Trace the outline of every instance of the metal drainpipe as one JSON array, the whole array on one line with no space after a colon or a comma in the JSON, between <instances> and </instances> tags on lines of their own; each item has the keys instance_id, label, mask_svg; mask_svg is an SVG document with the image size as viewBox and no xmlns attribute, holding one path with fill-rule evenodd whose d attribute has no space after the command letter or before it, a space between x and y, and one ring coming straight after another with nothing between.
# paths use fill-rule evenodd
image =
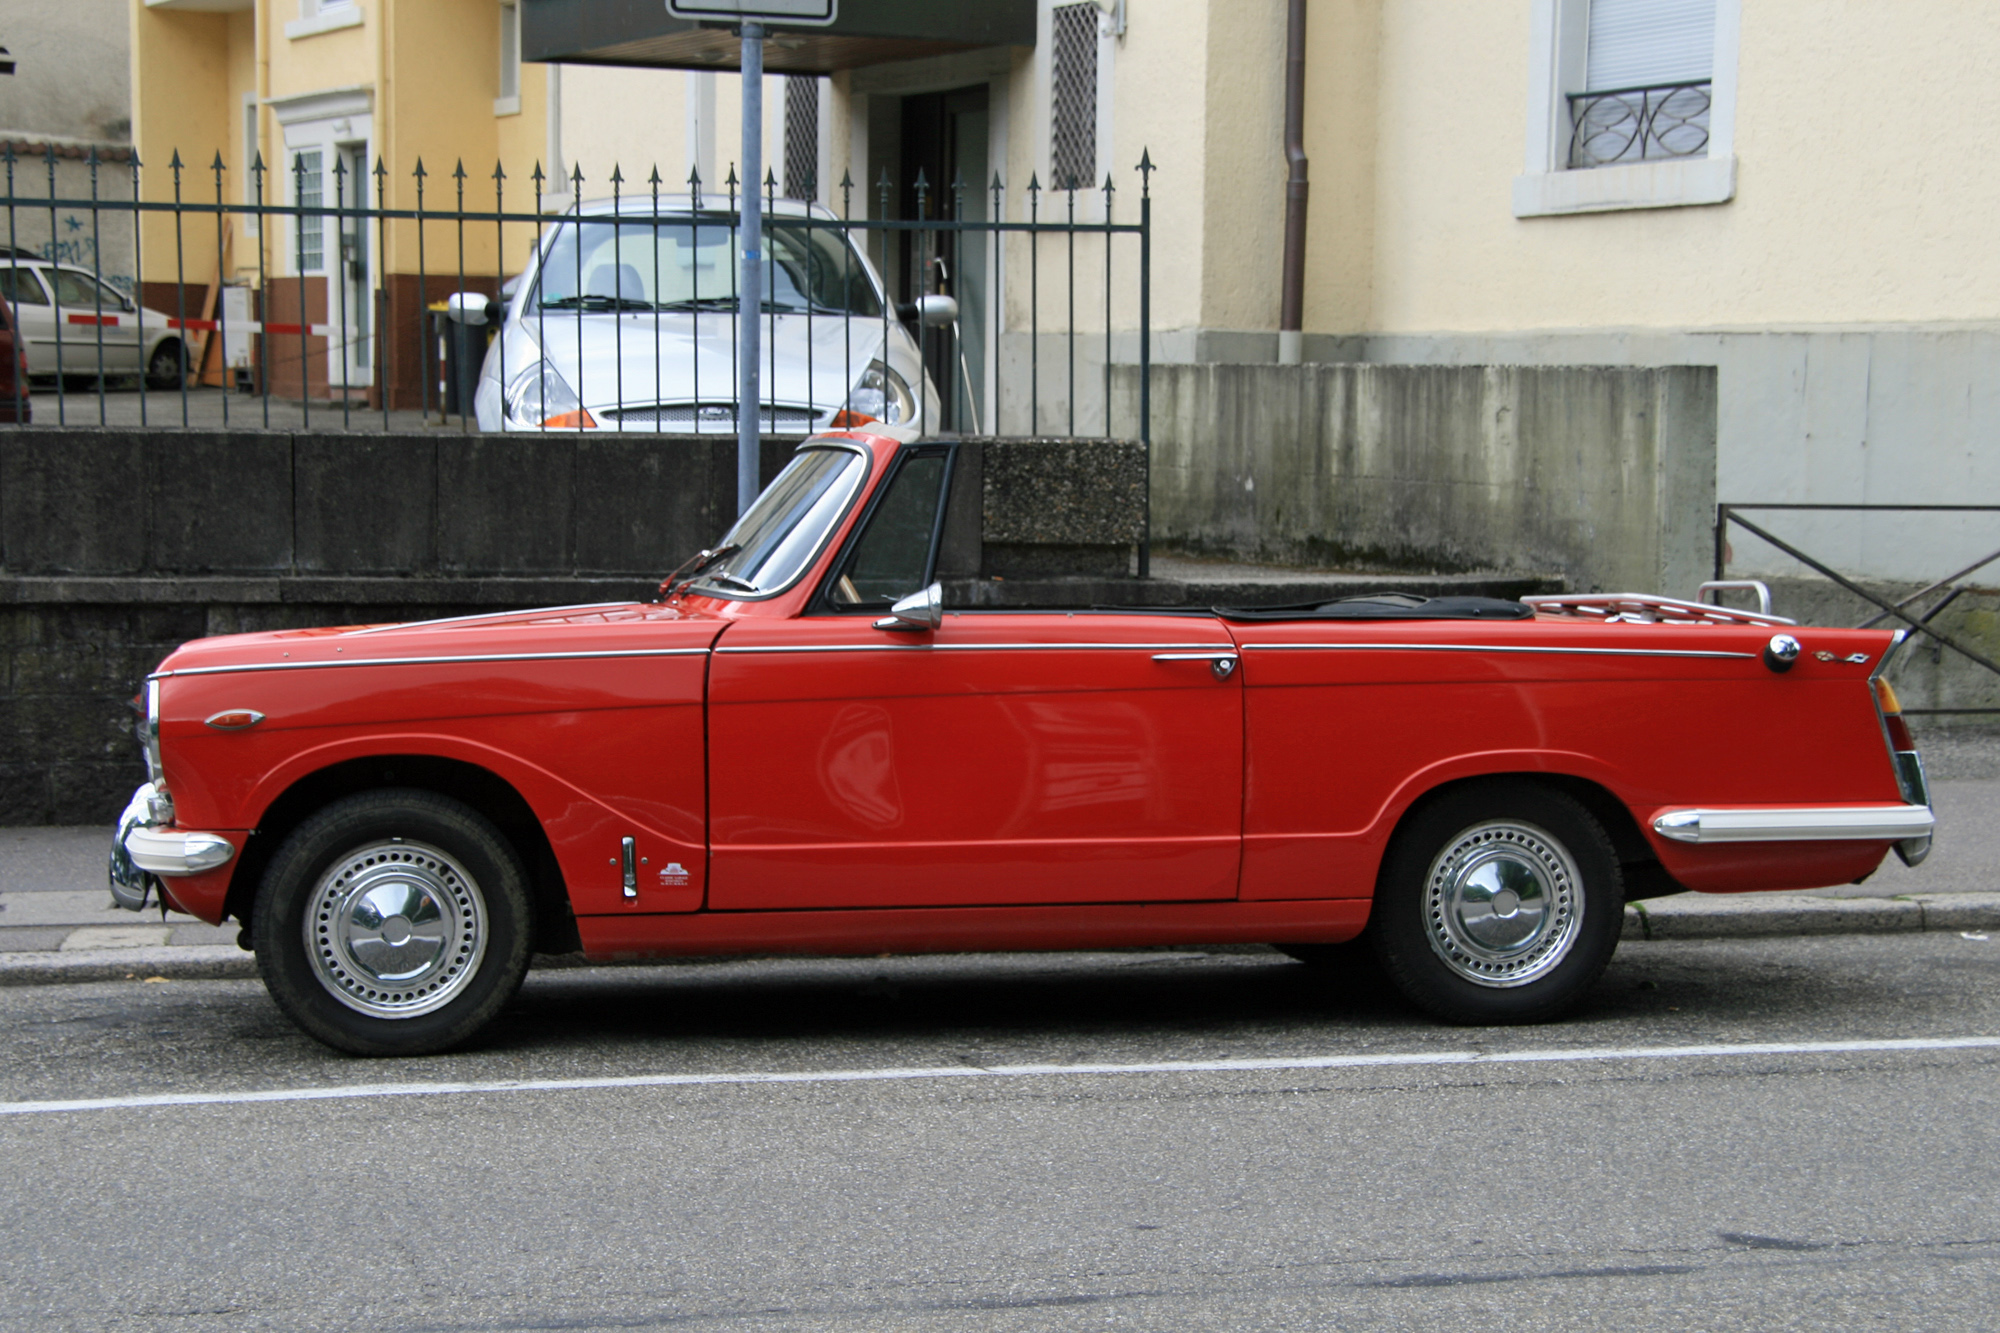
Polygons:
<instances>
[{"instance_id":1,"label":"metal drainpipe","mask_svg":"<svg viewBox=\"0 0 2000 1333\"><path fill-rule=\"evenodd\" d=\"M1285 153L1288 165L1278 362L1288 366L1302 361L1302 317L1308 194L1308 163L1303 144L1304 125L1305 45L1307 0L1288 0L1285 102Z\"/></svg>"}]
</instances>

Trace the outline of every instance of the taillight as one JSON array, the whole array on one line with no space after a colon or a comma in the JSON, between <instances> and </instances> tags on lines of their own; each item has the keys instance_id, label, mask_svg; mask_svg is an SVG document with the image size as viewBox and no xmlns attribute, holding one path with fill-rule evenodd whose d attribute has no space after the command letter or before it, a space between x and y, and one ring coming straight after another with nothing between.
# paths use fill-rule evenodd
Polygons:
<instances>
[{"instance_id":1,"label":"taillight","mask_svg":"<svg viewBox=\"0 0 2000 1333\"><path fill-rule=\"evenodd\" d=\"M1916 749L1901 713L1900 702L1890 682L1878 675L1873 682L1877 701L1893 750L1900 751L1912 751Z\"/></svg>"}]
</instances>

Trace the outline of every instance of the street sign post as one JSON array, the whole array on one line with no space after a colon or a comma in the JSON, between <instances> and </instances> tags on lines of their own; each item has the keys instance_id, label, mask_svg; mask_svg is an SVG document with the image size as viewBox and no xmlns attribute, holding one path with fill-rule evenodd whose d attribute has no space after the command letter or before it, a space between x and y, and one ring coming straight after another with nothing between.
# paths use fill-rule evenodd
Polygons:
<instances>
[{"instance_id":1,"label":"street sign post","mask_svg":"<svg viewBox=\"0 0 2000 1333\"><path fill-rule=\"evenodd\" d=\"M739 289L737 415L738 443L737 472L738 516L745 512L758 494L760 442L758 410L761 397L760 356L762 300L763 164L763 44L767 26L826 26L836 21L838 0L664 0L670 17L702 21L740 23L742 104L742 188L740 212L741 244Z\"/></svg>"}]
</instances>

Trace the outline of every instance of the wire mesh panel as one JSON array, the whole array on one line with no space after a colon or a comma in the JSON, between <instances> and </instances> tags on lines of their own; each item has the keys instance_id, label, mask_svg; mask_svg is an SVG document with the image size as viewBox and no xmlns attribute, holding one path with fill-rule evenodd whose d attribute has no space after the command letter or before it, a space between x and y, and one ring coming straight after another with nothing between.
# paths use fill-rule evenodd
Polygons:
<instances>
[{"instance_id":1,"label":"wire mesh panel","mask_svg":"<svg viewBox=\"0 0 2000 1333\"><path fill-rule=\"evenodd\" d=\"M1091 185L1095 181L1098 65L1097 46L1099 9L1089 2L1057 6L1052 12L1053 32L1051 143L1051 186L1060 189Z\"/></svg>"},{"instance_id":2,"label":"wire mesh panel","mask_svg":"<svg viewBox=\"0 0 2000 1333\"><path fill-rule=\"evenodd\" d=\"M818 78L793 76L786 79L784 107L784 194L788 199L810 200L816 196L819 132L819 82Z\"/></svg>"}]
</instances>

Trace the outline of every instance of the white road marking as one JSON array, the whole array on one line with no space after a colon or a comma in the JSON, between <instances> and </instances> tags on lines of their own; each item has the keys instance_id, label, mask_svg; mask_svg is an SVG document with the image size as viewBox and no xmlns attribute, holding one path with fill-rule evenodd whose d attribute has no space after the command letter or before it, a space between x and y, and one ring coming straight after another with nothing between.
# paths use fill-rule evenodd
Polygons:
<instances>
[{"instance_id":1,"label":"white road marking","mask_svg":"<svg viewBox=\"0 0 2000 1333\"><path fill-rule=\"evenodd\" d=\"M667 1074L565 1079L392 1083L214 1093L175 1093L89 1099L0 1102L0 1116L168 1107L365 1099L369 1098L669 1087L917 1081L965 1078L1011 1078L1334 1070L1400 1067L1495 1065L1804 1055L1919 1052L2000 1048L2000 1036L1560 1049L1493 1053L1458 1051L1116 1063L919 1067L822 1071Z\"/></svg>"}]
</instances>

